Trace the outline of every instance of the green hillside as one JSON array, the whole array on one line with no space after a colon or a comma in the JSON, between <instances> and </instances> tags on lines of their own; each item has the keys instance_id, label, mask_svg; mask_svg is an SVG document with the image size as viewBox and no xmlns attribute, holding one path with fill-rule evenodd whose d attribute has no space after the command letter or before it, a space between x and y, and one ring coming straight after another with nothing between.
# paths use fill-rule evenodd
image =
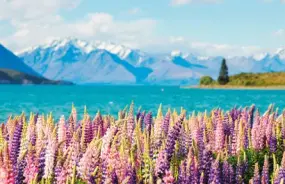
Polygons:
<instances>
[{"instance_id":1,"label":"green hillside","mask_svg":"<svg viewBox=\"0 0 285 184\"><path fill-rule=\"evenodd\" d=\"M70 85L73 83L62 81L57 81L51 80L41 77L34 76L20 72L13 70L0 68L0 84L45 84L58 85L63 84Z\"/></svg>"},{"instance_id":2,"label":"green hillside","mask_svg":"<svg viewBox=\"0 0 285 184\"><path fill-rule=\"evenodd\" d=\"M273 72L269 73L243 73L231 76L230 75L230 80L228 84L227 85L247 86L285 86L285 72Z\"/></svg>"},{"instance_id":3,"label":"green hillside","mask_svg":"<svg viewBox=\"0 0 285 184\"><path fill-rule=\"evenodd\" d=\"M227 84L223 85L218 84L217 81L216 81L212 79L208 76L202 77L200 81L200 86L215 86L226 87L230 86L245 87L257 87L284 86L285 88L285 72L271 72L269 73L242 73L235 75L229 76L229 81Z\"/></svg>"}]
</instances>

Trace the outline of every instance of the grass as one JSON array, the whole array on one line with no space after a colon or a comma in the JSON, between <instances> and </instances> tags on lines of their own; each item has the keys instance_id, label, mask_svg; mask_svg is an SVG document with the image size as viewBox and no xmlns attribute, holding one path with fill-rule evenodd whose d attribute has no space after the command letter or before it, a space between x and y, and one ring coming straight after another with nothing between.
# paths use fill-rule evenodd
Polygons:
<instances>
[{"instance_id":1,"label":"grass","mask_svg":"<svg viewBox=\"0 0 285 184\"><path fill-rule=\"evenodd\" d=\"M235 88L250 89L260 89L258 88L267 89L284 89L285 87L285 72L269 72L267 73L242 73L230 76L229 78L229 82L225 85L221 85L217 83L217 82L213 80L213 82L209 84L209 83L200 84L199 86L196 86L196 88L224 88L228 89L232 88L237 89Z\"/></svg>"}]
</instances>

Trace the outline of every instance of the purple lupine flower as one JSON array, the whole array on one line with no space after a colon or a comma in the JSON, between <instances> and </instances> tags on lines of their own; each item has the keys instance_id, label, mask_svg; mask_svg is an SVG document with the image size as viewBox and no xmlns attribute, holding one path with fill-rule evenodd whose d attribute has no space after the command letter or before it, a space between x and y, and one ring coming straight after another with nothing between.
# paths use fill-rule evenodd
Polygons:
<instances>
[{"instance_id":1,"label":"purple lupine flower","mask_svg":"<svg viewBox=\"0 0 285 184\"><path fill-rule=\"evenodd\" d=\"M178 138L180 134L181 126L182 128L182 123L184 119L185 115L183 112L179 117L177 121L170 131L167 138L165 150L167 154L167 160L168 158L169 162L173 154L175 145L175 142Z\"/></svg>"},{"instance_id":2,"label":"purple lupine flower","mask_svg":"<svg viewBox=\"0 0 285 184\"><path fill-rule=\"evenodd\" d=\"M13 138L12 142L11 151L11 160L13 165L13 169L16 169L17 165L17 159L19 155L21 139L22 134L22 130L23 124L21 119L20 122L16 124L16 128L15 129Z\"/></svg>"},{"instance_id":3,"label":"purple lupine flower","mask_svg":"<svg viewBox=\"0 0 285 184\"><path fill-rule=\"evenodd\" d=\"M229 179L229 183L235 183L235 176L234 169L232 165L229 165L229 177L228 175Z\"/></svg>"},{"instance_id":4,"label":"purple lupine flower","mask_svg":"<svg viewBox=\"0 0 285 184\"><path fill-rule=\"evenodd\" d=\"M198 165L197 160L193 155L192 157L189 170L189 179L187 179L193 183L198 183L199 179Z\"/></svg>"},{"instance_id":5,"label":"purple lupine flower","mask_svg":"<svg viewBox=\"0 0 285 184\"><path fill-rule=\"evenodd\" d=\"M186 166L187 168L187 164L185 160L181 162L178 173L178 179L177 183L184 184L186 184L190 182L191 181L189 181L187 176L189 172L188 173Z\"/></svg>"},{"instance_id":6,"label":"purple lupine flower","mask_svg":"<svg viewBox=\"0 0 285 184\"><path fill-rule=\"evenodd\" d=\"M232 155L236 155L237 151L237 136L238 128L236 125L232 134L231 145L231 153Z\"/></svg>"},{"instance_id":7,"label":"purple lupine flower","mask_svg":"<svg viewBox=\"0 0 285 184\"><path fill-rule=\"evenodd\" d=\"M277 140L275 134L272 134L270 138L269 144L269 148L271 153L275 153L277 149Z\"/></svg>"},{"instance_id":8,"label":"purple lupine flower","mask_svg":"<svg viewBox=\"0 0 285 184\"><path fill-rule=\"evenodd\" d=\"M189 150L189 146L191 141L190 140L189 135L186 134L184 129L182 127L181 132L179 138L178 137L179 145L178 156L182 158L186 156Z\"/></svg>"},{"instance_id":9,"label":"purple lupine flower","mask_svg":"<svg viewBox=\"0 0 285 184\"><path fill-rule=\"evenodd\" d=\"M103 120L103 135L105 135L106 131L107 131L111 124L111 117L110 116L106 116Z\"/></svg>"},{"instance_id":10,"label":"purple lupine flower","mask_svg":"<svg viewBox=\"0 0 285 184\"><path fill-rule=\"evenodd\" d=\"M63 168L62 169L62 165L61 161L58 161L54 169L54 175L56 183L59 183L59 179Z\"/></svg>"},{"instance_id":11,"label":"purple lupine flower","mask_svg":"<svg viewBox=\"0 0 285 184\"><path fill-rule=\"evenodd\" d=\"M165 116L163 121L162 128L164 135L167 135L168 134L170 119L170 111L168 111Z\"/></svg>"},{"instance_id":12,"label":"purple lupine flower","mask_svg":"<svg viewBox=\"0 0 285 184\"><path fill-rule=\"evenodd\" d=\"M212 153L212 152L207 150L206 148L204 151L203 149L202 159L200 161L200 165L199 163L200 168L199 169L200 173L204 173L204 183L207 183L208 181L208 180L210 173L211 164L213 160Z\"/></svg>"},{"instance_id":13,"label":"purple lupine flower","mask_svg":"<svg viewBox=\"0 0 285 184\"><path fill-rule=\"evenodd\" d=\"M144 125L144 121L145 113L147 112L144 111L140 113L140 118L139 116L138 122L140 122L141 127L140 127L142 131L145 127Z\"/></svg>"},{"instance_id":14,"label":"purple lupine flower","mask_svg":"<svg viewBox=\"0 0 285 184\"><path fill-rule=\"evenodd\" d=\"M95 136L99 136L98 135L101 137L103 133L103 119L100 112L98 112L95 117L92 124L92 131L93 131Z\"/></svg>"},{"instance_id":15,"label":"purple lupine flower","mask_svg":"<svg viewBox=\"0 0 285 184\"><path fill-rule=\"evenodd\" d=\"M25 180L24 174L24 170L27 164L25 159L24 158L20 161L19 161L17 169L17 174L15 180L15 184L23 184L24 178Z\"/></svg>"},{"instance_id":16,"label":"purple lupine flower","mask_svg":"<svg viewBox=\"0 0 285 184\"><path fill-rule=\"evenodd\" d=\"M223 121L224 130L224 134L227 136L230 136L231 134L231 125L229 120L229 116L230 115L226 114L225 115L222 121Z\"/></svg>"},{"instance_id":17,"label":"purple lupine flower","mask_svg":"<svg viewBox=\"0 0 285 184\"><path fill-rule=\"evenodd\" d=\"M253 184L260 184L261 180L260 182L260 177L259 172L258 163L255 164L254 175L253 180Z\"/></svg>"},{"instance_id":18,"label":"purple lupine flower","mask_svg":"<svg viewBox=\"0 0 285 184\"><path fill-rule=\"evenodd\" d=\"M268 144L269 144L272 134L273 125L272 121L268 121L268 120L267 118L265 122L267 122L266 133L266 140Z\"/></svg>"},{"instance_id":19,"label":"purple lupine flower","mask_svg":"<svg viewBox=\"0 0 285 184\"><path fill-rule=\"evenodd\" d=\"M169 169L170 165L170 161L172 156L174 152L176 140L178 139L182 125L185 115L185 113L182 113L179 117L177 121L170 131L167 138L165 150L160 153L161 154L158 160L157 161L156 170L156 174L158 177L162 177L165 173L165 171ZM162 161L166 163L161 163ZM165 157L166 155L166 159Z\"/></svg>"},{"instance_id":20,"label":"purple lupine flower","mask_svg":"<svg viewBox=\"0 0 285 184\"><path fill-rule=\"evenodd\" d=\"M194 130L192 132L192 138L196 143L198 147L198 151L199 153L198 152L199 159L201 159L203 154L203 150L205 149L204 141L203 132L200 126L196 124L195 125L193 128Z\"/></svg>"},{"instance_id":21,"label":"purple lupine flower","mask_svg":"<svg viewBox=\"0 0 285 184\"><path fill-rule=\"evenodd\" d=\"M137 180L136 177L136 173L135 169L130 166L129 166L127 170L126 176L129 178L127 184L135 184Z\"/></svg>"},{"instance_id":22,"label":"purple lupine flower","mask_svg":"<svg viewBox=\"0 0 285 184\"><path fill-rule=\"evenodd\" d=\"M96 184L95 179L97 178L95 176L91 175L88 180L88 184Z\"/></svg>"},{"instance_id":23,"label":"purple lupine flower","mask_svg":"<svg viewBox=\"0 0 285 184\"><path fill-rule=\"evenodd\" d=\"M234 108L230 111L230 115L234 123L238 118L239 114L239 110L238 110L235 108Z\"/></svg>"},{"instance_id":24,"label":"purple lupine flower","mask_svg":"<svg viewBox=\"0 0 285 184\"><path fill-rule=\"evenodd\" d=\"M109 175L107 165L108 163L104 160L103 162L102 160L101 168L101 172L102 174L101 179L101 183L105 183L107 179L109 179L108 173Z\"/></svg>"},{"instance_id":25,"label":"purple lupine flower","mask_svg":"<svg viewBox=\"0 0 285 184\"><path fill-rule=\"evenodd\" d=\"M85 128L85 142L87 146L92 140L94 136L94 134L95 134L97 133L93 132L92 125L90 118L90 116L87 116Z\"/></svg>"},{"instance_id":26,"label":"purple lupine flower","mask_svg":"<svg viewBox=\"0 0 285 184\"><path fill-rule=\"evenodd\" d=\"M148 132L149 135L151 131L152 121L152 112L149 112L144 118L144 125L146 132Z\"/></svg>"},{"instance_id":27,"label":"purple lupine flower","mask_svg":"<svg viewBox=\"0 0 285 184\"><path fill-rule=\"evenodd\" d=\"M221 174L219 164L219 160L217 159L213 161L212 162L211 169L209 178L208 183L219 184L221 184L222 180L221 182Z\"/></svg>"},{"instance_id":28,"label":"purple lupine flower","mask_svg":"<svg viewBox=\"0 0 285 184\"><path fill-rule=\"evenodd\" d=\"M269 183L269 164L268 157L265 155L264 163L262 172L261 181L262 184L266 184Z\"/></svg>"},{"instance_id":29,"label":"purple lupine flower","mask_svg":"<svg viewBox=\"0 0 285 184\"><path fill-rule=\"evenodd\" d=\"M38 160L38 176L37 176L39 181L41 180L44 174L45 162L45 158L46 150L44 147L40 152L40 154Z\"/></svg>"},{"instance_id":30,"label":"purple lupine flower","mask_svg":"<svg viewBox=\"0 0 285 184\"><path fill-rule=\"evenodd\" d=\"M111 183L114 184L119 184L118 177L114 169L111 173Z\"/></svg>"},{"instance_id":31,"label":"purple lupine flower","mask_svg":"<svg viewBox=\"0 0 285 184\"><path fill-rule=\"evenodd\" d=\"M155 174L156 176L162 178L165 173L165 172L169 167L168 159L167 158L167 154L165 150L162 150L159 154L157 160L156 159Z\"/></svg>"},{"instance_id":32,"label":"purple lupine flower","mask_svg":"<svg viewBox=\"0 0 285 184\"><path fill-rule=\"evenodd\" d=\"M227 184L225 183L230 183L230 176L229 178L230 174L230 165L227 161L226 159L223 163L222 170L222 179L223 183Z\"/></svg>"},{"instance_id":33,"label":"purple lupine flower","mask_svg":"<svg viewBox=\"0 0 285 184\"><path fill-rule=\"evenodd\" d=\"M282 179L285 180L285 170L282 166L279 170L278 174L276 179L274 179L274 184L280 184Z\"/></svg>"},{"instance_id":34,"label":"purple lupine flower","mask_svg":"<svg viewBox=\"0 0 285 184\"><path fill-rule=\"evenodd\" d=\"M238 162L236 168L236 177L235 179L238 184L242 184L243 182L243 177L245 170L246 172L247 166L247 160L245 160L241 161L239 157L238 159Z\"/></svg>"},{"instance_id":35,"label":"purple lupine flower","mask_svg":"<svg viewBox=\"0 0 285 184\"><path fill-rule=\"evenodd\" d=\"M69 147L73 134L75 130L75 122L72 115L71 114L68 120L68 125L70 126L66 127L66 142L65 140L66 147Z\"/></svg>"}]
</instances>

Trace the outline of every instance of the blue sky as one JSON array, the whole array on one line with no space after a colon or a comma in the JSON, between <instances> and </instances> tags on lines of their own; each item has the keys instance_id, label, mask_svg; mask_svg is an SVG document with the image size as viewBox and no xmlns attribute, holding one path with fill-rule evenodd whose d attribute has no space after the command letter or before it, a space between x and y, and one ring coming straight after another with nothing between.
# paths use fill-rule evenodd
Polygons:
<instances>
[{"instance_id":1,"label":"blue sky","mask_svg":"<svg viewBox=\"0 0 285 184\"><path fill-rule=\"evenodd\" d=\"M70 36L92 41L96 40L109 41L152 52L168 52L175 50L197 53L201 55L249 55L264 52L274 52L277 48L285 47L285 0L154 0L106 0L102 1L96 0L10 0L0 0L0 42L15 51L19 51L27 47L38 45L56 39Z\"/></svg>"}]
</instances>

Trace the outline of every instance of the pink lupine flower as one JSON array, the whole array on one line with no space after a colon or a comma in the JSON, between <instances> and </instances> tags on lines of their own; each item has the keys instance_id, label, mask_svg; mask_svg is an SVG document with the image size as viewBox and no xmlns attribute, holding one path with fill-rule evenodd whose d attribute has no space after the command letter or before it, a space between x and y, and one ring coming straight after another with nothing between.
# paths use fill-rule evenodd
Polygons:
<instances>
[{"instance_id":1,"label":"pink lupine flower","mask_svg":"<svg viewBox=\"0 0 285 184\"><path fill-rule=\"evenodd\" d=\"M220 116L217 120L217 123L215 133L215 150L218 151L222 151L224 146L224 126L222 120L221 121Z\"/></svg>"},{"instance_id":2,"label":"pink lupine flower","mask_svg":"<svg viewBox=\"0 0 285 184\"><path fill-rule=\"evenodd\" d=\"M32 181L34 181L38 173L38 168L36 164L34 154L31 152L27 154L26 160L27 164L24 170L24 175L25 179L24 182L28 183L32 183Z\"/></svg>"},{"instance_id":3,"label":"pink lupine flower","mask_svg":"<svg viewBox=\"0 0 285 184\"><path fill-rule=\"evenodd\" d=\"M6 184L8 180L8 171L2 166L0 166L0 184Z\"/></svg>"},{"instance_id":4,"label":"pink lupine flower","mask_svg":"<svg viewBox=\"0 0 285 184\"><path fill-rule=\"evenodd\" d=\"M58 138L58 142L62 142L66 140L66 131L65 120L64 116L61 116L58 124L58 133L57 131Z\"/></svg>"},{"instance_id":5,"label":"pink lupine flower","mask_svg":"<svg viewBox=\"0 0 285 184\"><path fill-rule=\"evenodd\" d=\"M165 176L163 178L163 182L166 184L174 184L175 182L175 180L171 172L170 171L166 171Z\"/></svg>"},{"instance_id":6,"label":"pink lupine flower","mask_svg":"<svg viewBox=\"0 0 285 184\"><path fill-rule=\"evenodd\" d=\"M47 145L45 157L45 161L44 176L42 177L47 178L48 178L52 177L54 166L55 161L56 147L56 141L54 136L52 135L50 135L48 139L48 143Z\"/></svg>"},{"instance_id":7,"label":"pink lupine flower","mask_svg":"<svg viewBox=\"0 0 285 184\"><path fill-rule=\"evenodd\" d=\"M83 179L87 181L90 179L91 175L94 171L98 162L100 151L101 150L97 148L98 142L94 142L90 143L84 154L80 160L77 170L80 175Z\"/></svg>"}]
</instances>

